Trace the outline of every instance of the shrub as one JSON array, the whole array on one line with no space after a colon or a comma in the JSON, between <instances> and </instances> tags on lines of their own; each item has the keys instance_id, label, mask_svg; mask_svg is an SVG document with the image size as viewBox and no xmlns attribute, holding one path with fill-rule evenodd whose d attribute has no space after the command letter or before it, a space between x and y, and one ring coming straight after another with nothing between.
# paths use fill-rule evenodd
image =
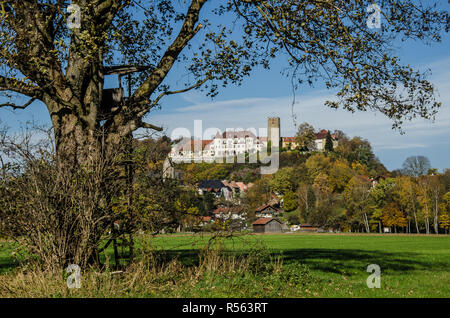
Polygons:
<instances>
[{"instance_id":1,"label":"shrub","mask_svg":"<svg viewBox=\"0 0 450 318\"><path fill-rule=\"evenodd\" d=\"M277 273L278 279L281 281L294 285L300 285L304 286L312 282L312 278L310 269L307 265L295 262L297 263L283 264L281 271Z\"/></svg>"}]
</instances>

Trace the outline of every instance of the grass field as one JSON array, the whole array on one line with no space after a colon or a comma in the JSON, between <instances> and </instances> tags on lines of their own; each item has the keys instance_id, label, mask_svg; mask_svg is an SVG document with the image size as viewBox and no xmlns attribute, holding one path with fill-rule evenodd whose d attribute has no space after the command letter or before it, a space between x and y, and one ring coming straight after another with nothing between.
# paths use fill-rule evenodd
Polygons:
<instances>
[{"instance_id":1,"label":"grass field","mask_svg":"<svg viewBox=\"0 0 450 318\"><path fill-rule=\"evenodd\" d=\"M265 243L274 254L281 255L285 263L298 262L308 265L317 281L304 289L309 296L330 297L450 297L450 236L376 235L341 235L319 234L302 235L292 234L281 235L258 235L235 239L227 244L231 249L240 250L252 245L250 241L259 240ZM192 250L201 247L206 239L194 238L187 236L156 238L154 244L179 253L182 259L192 257ZM366 271L368 264L378 264L381 269L381 289L369 289L366 284L366 280L369 275Z\"/></svg>"},{"instance_id":2,"label":"grass field","mask_svg":"<svg viewBox=\"0 0 450 318\"><path fill-rule=\"evenodd\" d=\"M275 257L279 255L285 265L299 263L307 265L311 270L312 280L305 285L289 287L263 282L271 277L261 277L254 281L255 277L242 277L235 281L226 276L217 275L198 282L189 287L184 286L183 289L151 294L157 297L308 297L450 297L450 236L383 235L307 234L282 234L278 235L249 235L225 241L227 250L243 253L257 242L263 242ZM187 266L198 263L198 251L208 242L209 236L185 235L168 235L153 238L152 245L157 249L164 249L171 258L176 257ZM381 269L381 288L368 289L366 279L371 274L366 271L368 264L378 264ZM12 248L5 243L0 244L0 271L5 275L14 265L11 261L10 255ZM133 294L138 297L149 295Z\"/></svg>"}]
</instances>

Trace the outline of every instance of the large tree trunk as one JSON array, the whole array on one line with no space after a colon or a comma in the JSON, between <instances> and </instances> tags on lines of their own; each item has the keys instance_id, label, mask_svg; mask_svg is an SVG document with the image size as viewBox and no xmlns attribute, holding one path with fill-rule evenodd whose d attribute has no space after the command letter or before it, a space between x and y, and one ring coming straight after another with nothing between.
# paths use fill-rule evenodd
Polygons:
<instances>
[{"instance_id":1,"label":"large tree trunk","mask_svg":"<svg viewBox=\"0 0 450 318\"><path fill-rule=\"evenodd\" d=\"M59 171L64 171L54 181L61 185L61 189L68 189L59 203L61 219L70 219L71 226L62 231L62 236L71 238L70 243L70 248L63 248L63 254L58 256L62 259L62 264L74 263L83 267L89 264L98 263L98 250L101 238L107 229L111 226L115 219L111 209L111 201L118 188L115 184L117 184L119 171L123 168L118 160L121 149L119 137L108 139L100 127L96 118L98 98L94 96L89 104L89 112L85 117L72 109L67 109L51 101L48 107L57 108L59 112L54 112L51 117L54 129L56 158L56 165ZM54 244L63 244L63 240ZM72 185L67 186L71 181Z\"/></svg>"}]
</instances>

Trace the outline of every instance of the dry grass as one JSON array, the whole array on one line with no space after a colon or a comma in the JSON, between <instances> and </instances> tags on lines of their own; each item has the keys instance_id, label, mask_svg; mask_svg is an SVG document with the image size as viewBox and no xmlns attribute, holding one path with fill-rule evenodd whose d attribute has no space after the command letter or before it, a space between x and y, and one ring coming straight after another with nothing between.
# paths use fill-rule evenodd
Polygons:
<instances>
[{"instance_id":1,"label":"dry grass","mask_svg":"<svg viewBox=\"0 0 450 318\"><path fill-rule=\"evenodd\" d=\"M124 271L115 272L109 269L102 272L91 269L81 272L81 288L67 288L67 281L68 274L64 272L44 271L36 267L27 269L21 268L5 275L0 275L0 297L28 297L32 298L63 297L162 297L181 297L213 277L243 277L247 275L257 275L264 272L279 273L282 268L282 263L279 258L275 259L271 258L264 249L258 247L249 253L237 255L228 253L221 246L200 251L198 264L194 266L183 265L177 258L163 263L153 252L146 252L140 260L130 266Z\"/></svg>"}]
</instances>

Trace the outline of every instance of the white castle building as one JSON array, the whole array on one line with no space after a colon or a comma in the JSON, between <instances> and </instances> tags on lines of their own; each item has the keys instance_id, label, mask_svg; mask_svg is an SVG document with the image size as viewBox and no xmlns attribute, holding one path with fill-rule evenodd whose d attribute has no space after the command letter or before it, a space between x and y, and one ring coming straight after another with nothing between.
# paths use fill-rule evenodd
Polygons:
<instances>
[{"instance_id":1,"label":"white castle building","mask_svg":"<svg viewBox=\"0 0 450 318\"><path fill-rule=\"evenodd\" d=\"M253 132L241 130L242 131L227 131L220 134L218 131L212 140L195 140L183 138L180 142L173 146L169 156L174 161L197 160L202 159L205 161L211 161L217 158L223 158L260 152L267 147L267 137L257 137Z\"/></svg>"},{"instance_id":2,"label":"white castle building","mask_svg":"<svg viewBox=\"0 0 450 318\"><path fill-rule=\"evenodd\" d=\"M221 133L217 132L213 139L207 140L194 140L190 138L184 138L172 147L169 156L173 162L207 161L213 161L218 158L225 158L248 154L254 154L262 152L267 152L267 146L274 148L294 149L298 146L294 137L280 137L280 117L268 118L268 137L262 137L256 136L253 132L244 130L228 131ZM315 134L315 149L310 150L323 151L325 146L327 130L322 130ZM337 147L338 142L334 134L332 134L333 147Z\"/></svg>"}]
</instances>

